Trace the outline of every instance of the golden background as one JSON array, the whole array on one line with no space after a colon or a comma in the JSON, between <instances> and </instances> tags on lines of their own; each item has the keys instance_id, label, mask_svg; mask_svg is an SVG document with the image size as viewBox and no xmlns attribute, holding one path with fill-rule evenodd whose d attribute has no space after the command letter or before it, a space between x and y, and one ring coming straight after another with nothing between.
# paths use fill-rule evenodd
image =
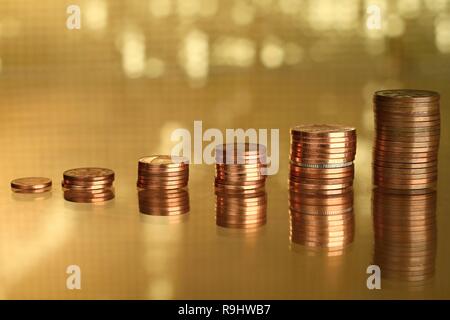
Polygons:
<instances>
[{"instance_id":1,"label":"golden background","mask_svg":"<svg viewBox=\"0 0 450 320\"><path fill-rule=\"evenodd\" d=\"M0 163L0 298L5 299L131 299L214 299L383 298L450 298L450 225L448 191L450 187L449 170L449 143L450 35L450 0L359 1L355 0L102 0L56 1L0 0ZM373 239L371 208L371 153L373 137L372 93L383 88L412 88L437 90L441 93L441 136L437 216L438 234L435 276L421 287L383 280L381 290L368 290L366 268L372 263ZM216 227L213 185L214 167L206 165L192 165L189 186L191 211L187 219L178 223L139 215L136 186L137 159L145 155L170 152L170 134L176 127L192 129L194 120L203 120L203 128L280 128L280 172L268 180L268 224L257 233L240 234ZM342 256L328 257L290 244L287 183L288 171L289 128L297 124L330 122L356 126L358 133L355 187L356 234L354 242ZM116 170L116 199L102 206L75 204L63 200L60 184L63 170L83 166L101 166ZM21 176L46 176L53 179L53 193L43 200L11 194L8 182ZM80 265L82 273L82 290L66 290L66 267L73 264ZM382 7L382 30L368 30L366 9L371 3ZM66 29L67 7L72 3L81 7L81 30Z\"/></svg>"}]
</instances>

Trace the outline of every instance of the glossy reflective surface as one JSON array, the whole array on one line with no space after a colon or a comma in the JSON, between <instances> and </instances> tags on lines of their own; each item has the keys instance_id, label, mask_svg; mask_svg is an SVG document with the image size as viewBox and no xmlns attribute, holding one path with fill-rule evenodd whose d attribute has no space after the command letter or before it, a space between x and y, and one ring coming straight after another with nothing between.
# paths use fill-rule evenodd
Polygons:
<instances>
[{"instance_id":1,"label":"glossy reflective surface","mask_svg":"<svg viewBox=\"0 0 450 320\"><path fill-rule=\"evenodd\" d=\"M375 299L398 298L450 298L450 224L448 192L450 185L449 92L450 86L449 1L403 1L380 1L385 5L383 30L366 30L364 13L366 9L364 1L277 1L86 1L80 3L84 19L80 30L68 30L65 26L67 1L41 1L37 4L17 0L2 2L0 20L0 142L1 150L0 195L0 299L136 298L141 299L251 298L298 299L302 298ZM366 268L377 259L372 206L371 162L373 139L372 95L375 90L400 87L431 89L441 93L441 142L439 156L439 177L436 204L436 241L430 249L433 275L419 286L403 280L382 279L382 290L368 290ZM280 128L280 171L267 180L267 223L259 229L245 232L218 227L215 222L214 165L190 165L189 214L171 218L140 215L136 186L138 158L149 154L168 153L171 147L170 134L176 128L193 129L193 120L203 120L203 128ZM331 254L290 243L288 184L289 127L303 123L339 123L356 126L358 136L354 188L354 242L343 251ZM60 184L64 170L84 166L99 166L113 169L116 174L115 199L101 205L77 204L64 201ZM30 196L12 193L8 185L12 179L24 176L52 177L54 186L52 193ZM68 290L66 268L77 264L82 270L81 290Z\"/></svg>"}]
</instances>

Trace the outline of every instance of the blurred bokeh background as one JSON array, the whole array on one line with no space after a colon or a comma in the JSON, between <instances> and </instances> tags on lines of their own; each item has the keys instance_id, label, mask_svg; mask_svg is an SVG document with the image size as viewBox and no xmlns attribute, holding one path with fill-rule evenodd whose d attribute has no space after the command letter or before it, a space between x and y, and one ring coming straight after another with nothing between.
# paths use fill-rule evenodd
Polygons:
<instances>
[{"instance_id":1,"label":"blurred bokeh background","mask_svg":"<svg viewBox=\"0 0 450 320\"><path fill-rule=\"evenodd\" d=\"M1 162L0 179L0 298L330 298L410 297L408 291L397 289L374 293L365 288L365 268L370 264L372 248L371 213L371 155L373 132L372 93L387 88L411 88L436 90L442 94L442 114L439 191L450 188L449 167L448 95L450 87L450 0L116 0L42 0L38 1L0 0L0 130ZM224 237L214 225L213 167L201 165L192 167L190 187L192 209L188 223L174 225L143 223L138 213L135 183L138 157L155 153L168 153L172 144L169 134L176 128L192 129L194 120L202 120L204 128L280 128L280 172L269 181L269 224L259 240ZM357 173L355 183L357 230L354 250L337 262L289 250L286 182L288 169L289 128L299 123L331 123L354 125L358 132ZM107 208L78 207L63 202L59 186L63 170L88 165L110 167L117 172L117 199ZM448 200L438 191L439 233L436 282L414 297L450 297L448 241L450 225ZM8 185L12 178L37 175L53 177L54 189L51 197L38 202L12 198ZM86 275L82 293L65 290L65 267L71 263L80 264ZM77 5L81 11L81 28L72 30L66 27L69 5ZM372 24L379 8L380 26Z\"/></svg>"}]
</instances>

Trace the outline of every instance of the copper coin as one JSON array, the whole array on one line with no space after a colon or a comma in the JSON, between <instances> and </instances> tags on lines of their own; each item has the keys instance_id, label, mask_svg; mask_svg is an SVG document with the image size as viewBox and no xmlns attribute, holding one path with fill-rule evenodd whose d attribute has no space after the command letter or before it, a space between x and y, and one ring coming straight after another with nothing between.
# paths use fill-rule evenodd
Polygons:
<instances>
[{"instance_id":1,"label":"copper coin","mask_svg":"<svg viewBox=\"0 0 450 320\"><path fill-rule=\"evenodd\" d=\"M432 91L427 90L405 89L395 89L393 90L386 90L376 91L374 94L374 101L378 102L391 101L399 101L407 103L410 102L428 102L426 103L432 102L439 101L440 97L439 93Z\"/></svg>"},{"instance_id":2,"label":"copper coin","mask_svg":"<svg viewBox=\"0 0 450 320\"><path fill-rule=\"evenodd\" d=\"M346 126L338 125L313 125L302 125L296 126L291 129L291 134L298 136L313 137L326 137L339 138L349 136L353 136L357 134L355 128Z\"/></svg>"},{"instance_id":3,"label":"copper coin","mask_svg":"<svg viewBox=\"0 0 450 320\"><path fill-rule=\"evenodd\" d=\"M72 169L68 170L63 173L64 180L71 181L75 181L90 182L95 181L114 180L114 171L109 169L92 167L88 167L84 168L80 168Z\"/></svg>"},{"instance_id":4,"label":"copper coin","mask_svg":"<svg viewBox=\"0 0 450 320\"><path fill-rule=\"evenodd\" d=\"M48 188L52 186L52 182L51 179L43 177L23 177L25 178L20 178L12 180L11 183L11 188L18 190L22 190L24 191L28 190L32 190Z\"/></svg>"},{"instance_id":5,"label":"copper coin","mask_svg":"<svg viewBox=\"0 0 450 320\"><path fill-rule=\"evenodd\" d=\"M31 194L36 194L45 193L51 191L51 187L52 186L38 189L23 189L11 188L11 189L14 193Z\"/></svg>"}]
</instances>

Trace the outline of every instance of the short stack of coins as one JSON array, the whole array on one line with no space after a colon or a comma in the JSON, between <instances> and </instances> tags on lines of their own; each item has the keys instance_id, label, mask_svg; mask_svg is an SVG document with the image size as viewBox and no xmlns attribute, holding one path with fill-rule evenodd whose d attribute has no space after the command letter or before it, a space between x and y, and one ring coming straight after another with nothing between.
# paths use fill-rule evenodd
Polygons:
<instances>
[{"instance_id":1,"label":"short stack of coins","mask_svg":"<svg viewBox=\"0 0 450 320\"><path fill-rule=\"evenodd\" d=\"M315 195L307 193L295 192L291 191L289 199L290 212L290 238L292 242L309 247L325 248L329 251L340 251L353 242L354 236L353 192L352 191L337 195Z\"/></svg>"},{"instance_id":2,"label":"short stack of coins","mask_svg":"<svg viewBox=\"0 0 450 320\"><path fill-rule=\"evenodd\" d=\"M354 167L353 162L355 158L356 148L356 130L352 127L337 125L302 125L291 129L290 173L289 182L290 191L322 195L332 195L341 194L352 190L354 173Z\"/></svg>"},{"instance_id":3,"label":"short stack of coins","mask_svg":"<svg viewBox=\"0 0 450 320\"><path fill-rule=\"evenodd\" d=\"M52 180L48 178L42 177L26 177L22 178L14 179L11 183L11 188L13 192L18 193L26 193L31 194L42 193L50 191L52 186Z\"/></svg>"},{"instance_id":4,"label":"short stack of coins","mask_svg":"<svg viewBox=\"0 0 450 320\"><path fill-rule=\"evenodd\" d=\"M411 190L418 192L435 188L437 181L437 163L440 135L440 112L439 103L440 97L437 92L420 90L399 89L401 90L386 90L374 92L374 105L376 133L374 151L374 166L373 179L376 186L394 190L399 192Z\"/></svg>"},{"instance_id":5,"label":"short stack of coins","mask_svg":"<svg viewBox=\"0 0 450 320\"><path fill-rule=\"evenodd\" d=\"M107 201L113 199L115 195L114 192L113 184L115 177L114 171L109 169L88 167L89 168L79 168L67 170L63 174L63 178L62 185L64 193L64 199L71 202L88 203L97 203Z\"/></svg>"},{"instance_id":6,"label":"short stack of coins","mask_svg":"<svg viewBox=\"0 0 450 320\"><path fill-rule=\"evenodd\" d=\"M155 215L170 216L184 214L189 212L189 195L186 189L188 185L189 175L189 164L187 158L167 155L153 155L139 159L138 166L138 178L137 182L139 203L140 212L144 214Z\"/></svg>"},{"instance_id":7,"label":"short stack of coins","mask_svg":"<svg viewBox=\"0 0 450 320\"><path fill-rule=\"evenodd\" d=\"M266 222L266 216L267 196L265 190L266 149L263 145L248 143L236 143L232 144L225 144L216 146L216 153L215 157L216 161L215 183L216 201L216 224L223 227L234 228L253 228L263 226Z\"/></svg>"},{"instance_id":8,"label":"short stack of coins","mask_svg":"<svg viewBox=\"0 0 450 320\"><path fill-rule=\"evenodd\" d=\"M376 188L373 192L373 222L375 239L374 256L374 263L380 267L382 277L394 280L406 281L417 286L422 286L434 275L435 265L437 233L436 216L436 192L432 191L428 193L417 194L417 193L404 194L390 193L390 189Z\"/></svg>"}]
</instances>

